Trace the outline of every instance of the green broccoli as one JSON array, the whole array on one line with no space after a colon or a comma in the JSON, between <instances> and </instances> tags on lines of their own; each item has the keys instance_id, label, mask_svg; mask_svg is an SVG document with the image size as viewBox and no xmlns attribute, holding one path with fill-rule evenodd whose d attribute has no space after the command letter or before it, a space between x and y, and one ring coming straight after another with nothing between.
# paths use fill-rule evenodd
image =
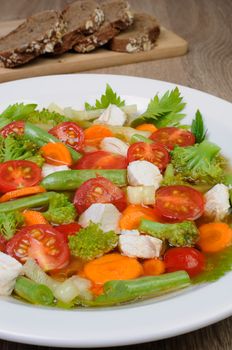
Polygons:
<instances>
[{"instance_id":1,"label":"green broccoli","mask_svg":"<svg viewBox=\"0 0 232 350\"><path fill-rule=\"evenodd\" d=\"M181 147L177 146L171 153L172 159L172 164L174 168L176 174L180 174L183 180L187 181L191 183L198 184L206 183L212 185L222 182L224 177L224 172L225 160L219 155L220 147L206 140L202 142L202 143L187 147Z\"/></svg>"},{"instance_id":2,"label":"green broccoli","mask_svg":"<svg viewBox=\"0 0 232 350\"><path fill-rule=\"evenodd\" d=\"M19 228L23 225L24 221L24 219L20 212L16 211L11 211L13 212L1 213L0 214L0 235L1 235L7 240L11 239L13 237L17 230Z\"/></svg>"},{"instance_id":3,"label":"green broccoli","mask_svg":"<svg viewBox=\"0 0 232 350\"><path fill-rule=\"evenodd\" d=\"M74 205L67 199L66 195L58 193L54 193L49 202L49 206L47 211L42 213L44 216L46 220L53 224L67 224L73 222L75 219L77 214Z\"/></svg>"},{"instance_id":4,"label":"green broccoli","mask_svg":"<svg viewBox=\"0 0 232 350\"><path fill-rule=\"evenodd\" d=\"M73 236L69 236L69 246L72 255L79 257L84 260L91 260L97 257L99 257L108 252L112 250L117 246L118 242L118 238L117 234L113 231L105 232L98 226L100 225L91 222L88 227L84 228L79 231L77 235Z\"/></svg>"},{"instance_id":5,"label":"green broccoli","mask_svg":"<svg viewBox=\"0 0 232 350\"><path fill-rule=\"evenodd\" d=\"M186 185L186 183L183 179L181 175L182 174L175 174L174 168L172 164L170 162L167 167L164 173L162 184L163 186L176 185Z\"/></svg>"},{"instance_id":6,"label":"green broccoli","mask_svg":"<svg viewBox=\"0 0 232 350\"><path fill-rule=\"evenodd\" d=\"M67 121L69 121L69 119L62 115L56 112L51 112L47 109L43 109L42 111L38 111L36 110L31 113L26 117L26 121L35 124L44 124L49 125L52 127L57 125L60 123Z\"/></svg>"},{"instance_id":7,"label":"green broccoli","mask_svg":"<svg viewBox=\"0 0 232 350\"><path fill-rule=\"evenodd\" d=\"M43 163L42 157L39 153L39 147L33 142L24 136L15 134L11 134L7 136L9 137L4 138L0 135L0 162L3 162L11 160L28 160L35 161L35 159L31 158L37 156L36 161L37 164L38 160L38 156L40 159L39 164Z\"/></svg>"},{"instance_id":8,"label":"green broccoli","mask_svg":"<svg viewBox=\"0 0 232 350\"><path fill-rule=\"evenodd\" d=\"M155 222L149 220L143 219L140 225L139 230L161 240L167 240L171 246L180 247L189 247L194 246L198 238L198 230L194 222L190 221L184 221L180 223L166 224Z\"/></svg>"}]
</instances>

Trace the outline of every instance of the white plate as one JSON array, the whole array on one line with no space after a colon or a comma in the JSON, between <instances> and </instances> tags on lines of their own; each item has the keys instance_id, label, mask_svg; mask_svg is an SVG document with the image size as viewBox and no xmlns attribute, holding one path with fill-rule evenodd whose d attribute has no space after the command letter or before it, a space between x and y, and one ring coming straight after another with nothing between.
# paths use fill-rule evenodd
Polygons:
<instances>
[{"instance_id":1,"label":"white plate","mask_svg":"<svg viewBox=\"0 0 232 350\"><path fill-rule=\"evenodd\" d=\"M161 339L185 333L218 321L232 314L232 303L231 292L232 274L230 273L215 283L190 288L180 293L161 298L119 307L102 309L80 309L72 311L66 311L32 306L21 303L12 298L0 299L0 305L1 314L0 321L0 338L13 341L39 345L73 347L99 347L134 344ZM84 74L82 75L64 75L43 77L21 80L0 85L0 102L1 110L11 103L18 101L36 101L42 106L46 106L52 101L64 106L82 107L84 101L93 102L104 90L107 82L129 103L137 103L141 110L145 108L148 101L157 92L164 93L167 89L172 89L176 86L170 83L146 79L122 76ZM204 116L211 139L221 146L225 155L229 156L232 161L231 143L232 123L231 125L232 104L216 97L182 86L178 86L187 104L187 120L191 120L198 107Z\"/></svg>"}]
</instances>

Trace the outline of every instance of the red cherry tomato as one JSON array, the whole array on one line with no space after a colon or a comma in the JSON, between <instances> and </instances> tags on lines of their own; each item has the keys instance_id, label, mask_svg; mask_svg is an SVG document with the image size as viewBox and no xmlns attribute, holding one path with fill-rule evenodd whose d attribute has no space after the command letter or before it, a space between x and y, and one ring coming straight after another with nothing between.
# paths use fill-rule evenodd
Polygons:
<instances>
[{"instance_id":1,"label":"red cherry tomato","mask_svg":"<svg viewBox=\"0 0 232 350\"><path fill-rule=\"evenodd\" d=\"M74 198L74 204L79 214L83 212L94 203L110 203L116 206L119 211L123 211L127 205L126 196L124 192L110 181L103 177L99 177L88 180L79 187L76 192Z\"/></svg>"},{"instance_id":2,"label":"red cherry tomato","mask_svg":"<svg viewBox=\"0 0 232 350\"><path fill-rule=\"evenodd\" d=\"M15 160L13 161L8 161L0 164L0 192L4 192L3 193L14 190L24 187L28 187L36 185L40 182L41 178L41 169L34 162L23 160Z\"/></svg>"},{"instance_id":3,"label":"red cherry tomato","mask_svg":"<svg viewBox=\"0 0 232 350\"><path fill-rule=\"evenodd\" d=\"M5 252L6 246L7 241L6 240L3 235L0 234L0 250L1 252Z\"/></svg>"},{"instance_id":4,"label":"red cherry tomato","mask_svg":"<svg viewBox=\"0 0 232 350\"><path fill-rule=\"evenodd\" d=\"M186 186L181 186L175 185L173 186L164 186L157 190L156 195L156 202L155 206L162 216L166 217L170 219L182 221L185 220L195 220L200 217L203 213L204 209L204 198L202 194L198 191L190 187Z\"/></svg>"},{"instance_id":5,"label":"red cherry tomato","mask_svg":"<svg viewBox=\"0 0 232 350\"><path fill-rule=\"evenodd\" d=\"M72 122L64 122L59 124L53 128L49 130L49 133L56 137L62 142L68 145L77 151L83 150L82 149L84 145L84 132L76 123Z\"/></svg>"},{"instance_id":6,"label":"red cherry tomato","mask_svg":"<svg viewBox=\"0 0 232 350\"><path fill-rule=\"evenodd\" d=\"M6 248L6 252L13 257L23 263L30 257L36 260L43 270L47 271L61 268L67 265L69 261L69 255L70 257L66 236L56 230L51 226L46 224L44 225L40 224L38 225L33 225L25 227L18 232L7 244Z\"/></svg>"},{"instance_id":7,"label":"red cherry tomato","mask_svg":"<svg viewBox=\"0 0 232 350\"><path fill-rule=\"evenodd\" d=\"M177 145L183 147L189 146L194 144L195 142L195 136L189 131L182 129L174 127L167 127L163 128L160 128L149 137L155 142L158 142L165 146L170 150L172 150L176 144Z\"/></svg>"},{"instance_id":8,"label":"red cherry tomato","mask_svg":"<svg viewBox=\"0 0 232 350\"><path fill-rule=\"evenodd\" d=\"M205 264L205 258L203 254L201 252L194 248L186 247L179 247L175 248L172 248L168 249L164 256L164 260L166 267L166 271L168 272L172 272L182 270L184 270L192 277L200 273L204 270Z\"/></svg>"},{"instance_id":9,"label":"red cherry tomato","mask_svg":"<svg viewBox=\"0 0 232 350\"><path fill-rule=\"evenodd\" d=\"M138 160L145 160L150 162L157 166L160 170L164 170L169 162L169 154L165 147L162 145L157 143L151 144L146 143L142 142L138 142L130 146L128 150L127 157L128 162L130 162Z\"/></svg>"},{"instance_id":10,"label":"red cherry tomato","mask_svg":"<svg viewBox=\"0 0 232 350\"><path fill-rule=\"evenodd\" d=\"M81 228L81 227L78 223L74 222L74 223L67 224L63 224L55 227L55 229L66 236L68 236L75 235Z\"/></svg>"},{"instance_id":11,"label":"red cherry tomato","mask_svg":"<svg viewBox=\"0 0 232 350\"><path fill-rule=\"evenodd\" d=\"M93 152L87 153L74 165L73 169L123 169L127 168L127 162L126 158L120 155L112 154L108 152L104 151L97 151Z\"/></svg>"},{"instance_id":12,"label":"red cherry tomato","mask_svg":"<svg viewBox=\"0 0 232 350\"><path fill-rule=\"evenodd\" d=\"M23 135L24 133L24 129L25 123L22 121L15 121L7 125L1 129L0 133L5 139L8 135L12 134Z\"/></svg>"}]
</instances>

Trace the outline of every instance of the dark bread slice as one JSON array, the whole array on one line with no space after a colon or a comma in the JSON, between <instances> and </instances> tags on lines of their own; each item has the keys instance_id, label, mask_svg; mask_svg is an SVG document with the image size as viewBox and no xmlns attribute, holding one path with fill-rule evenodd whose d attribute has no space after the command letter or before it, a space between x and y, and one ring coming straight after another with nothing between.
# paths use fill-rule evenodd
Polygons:
<instances>
[{"instance_id":1,"label":"dark bread slice","mask_svg":"<svg viewBox=\"0 0 232 350\"><path fill-rule=\"evenodd\" d=\"M127 1L123 0L112 0L101 4L101 7L104 13L105 18L104 22L97 31L92 34L88 36L83 36L79 38L77 45L74 46L74 50L78 52L83 53L89 52L105 44L111 39L119 33L120 31L125 29L133 23L133 15L131 11L130 12L130 7Z\"/></svg>"},{"instance_id":2,"label":"dark bread slice","mask_svg":"<svg viewBox=\"0 0 232 350\"><path fill-rule=\"evenodd\" d=\"M57 11L50 10L41 12L30 17L13 31L0 39L0 61L2 61L5 67L9 67L10 68L18 66L31 60L44 53L52 52L55 46L61 39L63 35L65 26L61 15Z\"/></svg>"},{"instance_id":3,"label":"dark bread slice","mask_svg":"<svg viewBox=\"0 0 232 350\"><path fill-rule=\"evenodd\" d=\"M154 46L154 44L158 37L160 33L160 28L156 18L145 13L138 13L134 15L134 21L132 25L127 29L123 32L113 38L109 43L109 48L114 51L133 53L135 52L151 50Z\"/></svg>"},{"instance_id":4,"label":"dark bread slice","mask_svg":"<svg viewBox=\"0 0 232 350\"><path fill-rule=\"evenodd\" d=\"M62 43L56 45L55 50L54 49L55 54L60 54L65 52L71 49L78 41L83 35L87 35L92 33L98 29L104 20L104 14L102 10L97 2L93 0L78 0L66 6L62 13L64 20L67 25L66 32L62 39Z\"/></svg>"}]
</instances>

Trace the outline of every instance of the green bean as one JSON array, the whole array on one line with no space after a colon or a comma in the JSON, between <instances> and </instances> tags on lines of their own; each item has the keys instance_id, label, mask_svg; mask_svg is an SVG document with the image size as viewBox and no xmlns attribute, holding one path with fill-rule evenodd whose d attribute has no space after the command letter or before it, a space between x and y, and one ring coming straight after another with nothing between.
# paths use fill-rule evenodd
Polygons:
<instances>
[{"instance_id":1,"label":"green bean","mask_svg":"<svg viewBox=\"0 0 232 350\"><path fill-rule=\"evenodd\" d=\"M14 291L17 295L29 302L34 304L45 305L50 305L53 303L54 297L52 291L46 286L42 284L38 284L35 282L25 277L21 277L23 276L17 278L15 286Z\"/></svg>"},{"instance_id":2,"label":"green bean","mask_svg":"<svg viewBox=\"0 0 232 350\"><path fill-rule=\"evenodd\" d=\"M131 144L139 142L142 142L146 143L151 144L155 141L152 141L152 140L148 138L138 134L134 134L131 138Z\"/></svg>"},{"instance_id":3,"label":"green bean","mask_svg":"<svg viewBox=\"0 0 232 350\"><path fill-rule=\"evenodd\" d=\"M17 210L23 210L27 208L31 208L42 207L48 205L51 198L54 194L54 192L46 192L39 194L30 196L23 198L18 199L3 203L0 203L0 213L2 213Z\"/></svg>"},{"instance_id":4,"label":"green bean","mask_svg":"<svg viewBox=\"0 0 232 350\"><path fill-rule=\"evenodd\" d=\"M78 188L82 184L86 181L90 179L95 177L100 176L104 177L111 181L115 184L119 186L125 186L127 183L127 171L123 169L111 170L76 170L62 171L51 174L44 178L41 185L48 190L55 190L59 191L68 190L74 190Z\"/></svg>"},{"instance_id":5,"label":"green bean","mask_svg":"<svg viewBox=\"0 0 232 350\"><path fill-rule=\"evenodd\" d=\"M26 136L34 142L40 147L41 147L45 144L49 143L50 142L61 142L60 140L52 135L31 123L26 123L24 132ZM67 147L69 150L74 161L76 161L80 159L81 158L81 154L77 152L72 148L68 146Z\"/></svg>"},{"instance_id":6,"label":"green bean","mask_svg":"<svg viewBox=\"0 0 232 350\"><path fill-rule=\"evenodd\" d=\"M188 274L184 271L178 271L176 272L168 273L158 276L154 276L142 277L137 279L131 280L118 280L106 282L104 285L104 293L92 301L80 301L79 299L80 304L90 306L108 306L115 305L126 302L142 298L153 297L161 295L165 293L172 292L186 287L190 285L190 279Z\"/></svg>"}]
</instances>

